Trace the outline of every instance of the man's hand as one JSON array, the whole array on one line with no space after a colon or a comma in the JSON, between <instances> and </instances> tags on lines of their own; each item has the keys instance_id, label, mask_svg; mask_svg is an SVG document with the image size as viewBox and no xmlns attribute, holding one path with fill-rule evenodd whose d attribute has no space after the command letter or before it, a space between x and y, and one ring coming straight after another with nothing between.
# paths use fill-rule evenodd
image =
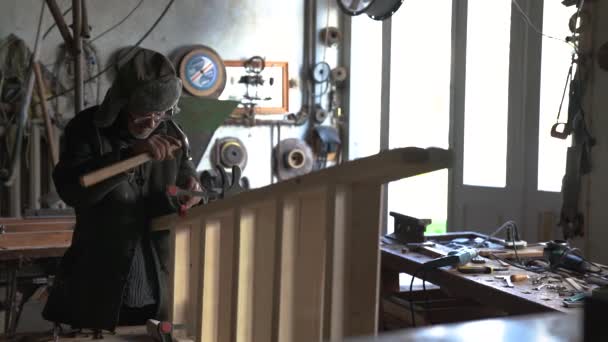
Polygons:
<instances>
[{"instance_id":1,"label":"man's hand","mask_svg":"<svg viewBox=\"0 0 608 342\"><path fill-rule=\"evenodd\" d=\"M137 155L144 153L148 153L156 160L174 159L174 149L181 147L181 142L179 139L166 135L152 135L146 139L138 140L132 145L133 154Z\"/></svg>"},{"instance_id":2,"label":"man's hand","mask_svg":"<svg viewBox=\"0 0 608 342\"><path fill-rule=\"evenodd\" d=\"M201 201L201 197L195 196L183 196L179 202L184 203L185 209L188 209L197 204ZM202 188L200 184L195 177L191 176L190 176L187 181L186 188L187 190L196 191L202 191Z\"/></svg>"}]
</instances>

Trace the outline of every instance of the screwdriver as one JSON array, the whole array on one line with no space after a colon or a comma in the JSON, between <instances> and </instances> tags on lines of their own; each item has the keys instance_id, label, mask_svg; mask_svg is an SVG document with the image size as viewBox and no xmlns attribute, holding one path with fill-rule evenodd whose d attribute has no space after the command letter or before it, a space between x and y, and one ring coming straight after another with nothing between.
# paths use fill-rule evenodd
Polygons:
<instances>
[{"instance_id":1,"label":"screwdriver","mask_svg":"<svg viewBox=\"0 0 608 342\"><path fill-rule=\"evenodd\" d=\"M475 266L467 265L463 265L465 266L460 266L457 268L459 272L467 274L489 274L493 273L497 271L505 271L509 269L506 267L501 267L482 265L473 265Z\"/></svg>"}]
</instances>

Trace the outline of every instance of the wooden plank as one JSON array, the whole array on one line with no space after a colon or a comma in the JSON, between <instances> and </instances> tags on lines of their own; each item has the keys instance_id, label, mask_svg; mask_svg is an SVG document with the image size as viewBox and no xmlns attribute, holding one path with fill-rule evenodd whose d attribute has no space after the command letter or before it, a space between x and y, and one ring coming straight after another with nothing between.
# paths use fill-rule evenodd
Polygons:
<instances>
[{"instance_id":1,"label":"wooden plank","mask_svg":"<svg viewBox=\"0 0 608 342\"><path fill-rule=\"evenodd\" d=\"M202 285L202 289L198 289L202 294L202 310L196 316L198 321L202 321L201 329L197 335L195 341L199 342L204 341L217 341L219 321L218 313L219 303L219 289L220 285L219 281L220 265L220 231L223 228L219 219L211 219L206 222L204 233L205 235L204 256L201 260L200 266L202 270L201 275L203 276L201 280Z\"/></svg>"},{"instance_id":2,"label":"wooden plank","mask_svg":"<svg viewBox=\"0 0 608 342\"><path fill-rule=\"evenodd\" d=\"M189 225L179 225L171 229L170 244L171 242L170 264L170 303L171 307L170 314L170 320L175 325L186 325L188 321L188 298L190 285L189 280L190 262L190 229ZM181 331L176 331L176 336L182 336L187 334L187 327Z\"/></svg>"},{"instance_id":3,"label":"wooden plank","mask_svg":"<svg viewBox=\"0 0 608 342\"><path fill-rule=\"evenodd\" d=\"M347 269L345 293L345 317L344 336L375 335L377 332L380 258L379 245L381 214L381 185L369 184L352 184L351 189L349 203L346 216L350 218L346 235L346 255Z\"/></svg>"},{"instance_id":4,"label":"wooden plank","mask_svg":"<svg viewBox=\"0 0 608 342\"><path fill-rule=\"evenodd\" d=\"M234 211L228 211L206 221L204 257L201 265L204 271L202 280L203 284L202 293L201 330L196 337L195 341L231 341L233 325L231 324L233 291L232 287L235 281L232 268L236 246L234 237L235 225Z\"/></svg>"},{"instance_id":5,"label":"wooden plank","mask_svg":"<svg viewBox=\"0 0 608 342\"><path fill-rule=\"evenodd\" d=\"M479 249L479 255L484 257L488 256L495 255L500 258L515 259L516 257L515 251L511 249L498 250L486 249ZM517 255L521 258L543 258L543 247L531 247L517 250Z\"/></svg>"},{"instance_id":6,"label":"wooden plank","mask_svg":"<svg viewBox=\"0 0 608 342\"><path fill-rule=\"evenodd\" d=\"M236 298L233 294L237 283L236 274L233 269L237 261L238 241L236 233L237 228L236 223L238 222L235 217L235 210L229 210L226 214L221 216L220 221L221 228L219 234L220 234L219 241L220 248L219 255L219 292L217 296L218 307L217 311L218 321L218 328L217 341L222 342L234 341L234 331L236 326L232 320L234 308L234 303L236 303Z\"/></svg>"},{"instance_id":7,"label":"wooden plank","mask_svg":"<svg viewBox=\"0 0 608 342\"><path fill-rule=\"evenodd\" d=\"M297 251L294 270L295 274L295 291L296 295L292 304L296 308L293 313L293 341L321 341L323 335L322 326L324 306L323 301L323 293L325 286L325 241L327 225L326 204L326 192L324 188L300 195L300 211L296 241L296 247Z\"/></svg>"},{"instance_id":8,"label":"wooden plank","mask_svg":"<svg viewBox=\"0 0 608 342\"><path fill-rule=\"evenodd\" d=\"M189 283L188 302L188 320L186 326L189 339L197 336L202 329L202 323L201 316L203 301L202 294L204 279L203 267L205 260L204 250L206 241L205 221L202 219L198 221L190 221L190 258L188 279Z\"/></svg>"},{"instance_id":9,"label":"wooden plank","mask_svg":"<svg viewBox=\"0 0 608 342\"><path fill-rule=\"evenodd\" d=\"M237 307L236 334L236 342L249 342L253 340L252 337L253 329L252 325L253 319L253 283L254 265L253 261L254 253L254 235L256 218L255 217L255 211L250 209L242 209L240 215L240 230L238 273Z\"/></svg>"},{"instance_id":10,"label":"wooden plank","mask_svg":"<svg viewBox=\"0 0 608 342\"><path fill-rule=\"evenodd\" d=\"M4 226L5 233L31 232L46 231L52 231L73 230L75 223L75 218L62 218L28 219L6 218L0 218L0 225Z\"/></svg>"},{"instance_id":11,"label":"wooden plank","mask_svg":"<svg viewBox=\"0 0 608 342\"><path fill-rule=\"evenodd\" d=\"M24 233L14 233L0 234L0 254L4 250L14 250L38 248L65 247L70 246L73 232L70 230L64 230L62 231L28 232Z\"/></svg>"},{"instance_id":12,"label":"wooden plank","mask_svg":"<svg viewBox=\"0 0 608 342\"><path fill-rule=\"evenodd\" d=\"M452 155L451 151L435 148L422 149L409 147L386 151L371 157L363 158L348 162L336 167L328 168L305 175L277 183L251 191L244 192L233 197L229 200L215 201L203 206L198 206L190 209L188 215L199 217L239 207L274 199L285 194L300 192L305 192L324 184L366 183L381 184L391 181L433 171L451 166ZM153 220L152 230L166 230L174 220L180 220L176 214L172 214Z\"/></svg>"},{"instance_id":13,"label":"wooden plank","mask_svg":"<svg viewBox=\"0 0 608 342\"><path fill-rule=\"evenodd\" d=\"M282 289L281 285L282 275L282 269L281 269L283 257L282 255L283 251L283 219L285 202L283 198L278 198L275 213L275 224L276 228L275 233L275 243L274 248L275 250L273 263L274 271L273 279L274 297L272 311L271 333L271 337L270 341L274 342L279 341L280 320L281 306L281 293Z\"/></svg>"},{"instance_id":14,"label":"wooden plank","mask_svg":"<svg viewBox=\"0 0 608 342\"><path fill-rule=\"evenodd\" d=\"M294 341L294 299L296 296L295 287L296 261L297 250L296 243L298 235L298 229L300 210L298 199L290 198L284 200L282 208L281 219L282 235L280 259L280 286L278 290L279 294L279 312L277 333L278 337L274 341Z\"/></svg>"},{"instance_id":15,"label":"wooden plank","mask_svg":"<svg viewBox=\"0 0 608 342\"><path fill-rule=\"evenodd\" d=\"M329 189L328 193L327 214L329 223L334 223L329 225L327 233L327 267L326 274L328 275L325 290L325 311L324 338L331 340L341 340L344 336L344 327L345 319L344 315L345 293L345 247L347 216L347 210L349 191L348 187L344 185L340 185Z\"/></svg>"},{"instance_id":16,"label":"wooden plank","mask_svg":"<svg viewBox=\"0 0 608 342\"><path fill-rule=\"evenodd\" d=\"M274 262L276 250L275 242L277 225L276 224L276 217L277 205L276 201L269 201L256 206L255 210L256 214L254 245L253 314L253 341L270 341L272 333L272 325L274 302L274 276L275 266Z\"/></svg>"},{"instance_id":17,"label":"wooden plank","mask_svg":"<svg viewBox=\"0 0 608 342\"><path fill-rule=\"evenodd\" d=\"M274 299L274 268L276 225L276 201L270 201L257 204L253 207L244 208L241 227L241 249L239 277L239 309L241 313L237 325L239 327L237 336L245 341L267 341L271 340ZM246 262L243 258L247 258Z\"/></svg>"}]
</instances>

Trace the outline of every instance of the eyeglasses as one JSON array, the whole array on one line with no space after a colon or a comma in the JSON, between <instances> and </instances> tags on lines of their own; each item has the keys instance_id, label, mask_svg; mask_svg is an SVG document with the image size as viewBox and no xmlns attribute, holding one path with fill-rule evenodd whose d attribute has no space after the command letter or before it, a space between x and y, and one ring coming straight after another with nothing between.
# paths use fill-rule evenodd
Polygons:
<instances>
[{"instance_id":1,"label":"eyeglasses","mask_svg":"<svg viewBox=\"0 0 608 342\"><path fill-rule=\"evenodd\" d=\"M136 124L152 120L158 122L170 120L179 110L175 107L174 107L164 112L156 112L148 113L147 115L141 116L135 114L131 114L132 121Z\"/></svg>"}]
</instances>

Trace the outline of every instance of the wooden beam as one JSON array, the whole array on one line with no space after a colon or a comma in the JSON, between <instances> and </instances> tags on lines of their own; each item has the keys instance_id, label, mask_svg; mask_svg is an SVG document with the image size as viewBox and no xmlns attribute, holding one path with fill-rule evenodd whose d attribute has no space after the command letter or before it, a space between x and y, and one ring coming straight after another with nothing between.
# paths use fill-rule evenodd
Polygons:
<instances>
[{"instance_id":1,"label":"wooden beam","mask_svg":"<svg viewBox=\"0 0 608 342\"><path fill-rule=\"evenodd\" d=\"M251 191L242 193L234 197L229 201L215 201L203 206L191 208L188 214L192 216L202 216L217 212L221 212L236 206L274 199L283 195L291 193L306 192L322 184L334 184L367 183L380 184L449 167L452 161L452 151L436 148L425 149L410 147L386 151L370 157L358 159L341 165L337 167L328 168ZM183 219L173 214L155 219L152 224L152 230L165 230L175 222Z\"/></svg>"},{"instance_id":2,"label":"wooden beam","mask_svg":"<svg viewBox=\"0 0 608 342\"><path fill-rule=\"evenodd\" d=\"M40 104L41 104L42 111L47 137L49 149L51 157L52 165L55 166L58 162L59 158L58 155L58 150L55 139L53 126L50 118L49 111L46 98L46 88L42 74L40 68L40 64L34 61L33 66L35 74L37 86L37 90Z\"/></svg>"},{"instance_id":3,"label":"wooden beam","mask_svg":"<svg viewBox=\"0 0 608 342\"><path fill-rule=\"evenodd\" d=\"M73 39L69 31L68 27L58 6L54 0L46 0L47 5L54 19L58 29L66 45L67 51L73 52Z\"/></svg>"}]
</instances>

